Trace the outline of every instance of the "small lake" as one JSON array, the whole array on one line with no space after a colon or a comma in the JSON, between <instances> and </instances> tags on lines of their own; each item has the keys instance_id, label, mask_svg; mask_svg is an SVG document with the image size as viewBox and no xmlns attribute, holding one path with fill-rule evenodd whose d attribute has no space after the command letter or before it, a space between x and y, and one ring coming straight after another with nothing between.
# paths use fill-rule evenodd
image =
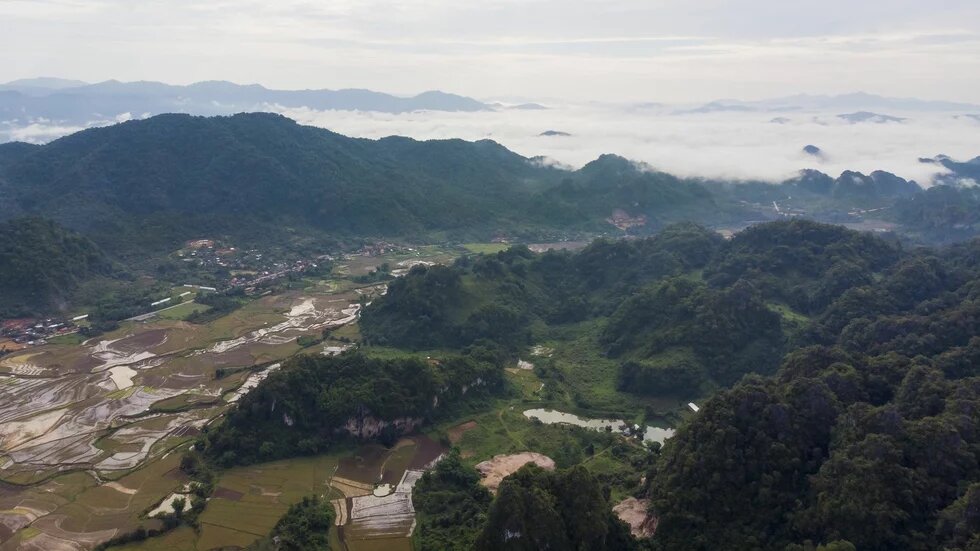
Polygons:
<instances>
[{"instance_id":1,"label":"small lake","mask_svg":"<svg viewBox=\"0 0 980 551\"><path fill-rule=\"evenodd\" d=\"M568 424L600 431L605 430L609 427L613 430L628 435L628 430L632 425L623 420L613 419L592 419L580 417L573 414L547 409L531 409L523 412L525 417L537 419L546 424ZM643 440L647 442L658 442L662 444L666 439L672 437L674 433L674 429L652 426L645 426L643 433Z\"/></svg>"}]
</instances>

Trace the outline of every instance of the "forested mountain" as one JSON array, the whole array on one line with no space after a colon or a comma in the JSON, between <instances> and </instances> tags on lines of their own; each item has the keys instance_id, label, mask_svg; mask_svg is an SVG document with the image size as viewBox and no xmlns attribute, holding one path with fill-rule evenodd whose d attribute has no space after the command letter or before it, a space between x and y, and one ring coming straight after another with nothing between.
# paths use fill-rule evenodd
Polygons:
<instances>
[{"instance_id":1,"label":"forested mountain","mask_svg":"<svg viewBox=\"0 0 980 551\"><path fill-rule=\"evenodd\" d=\"M924 240L942 243L956 242L975 236L980 230L980 188L974 186L936 185L921 193L898 202L895 207L897 220L903 224L910 231L914 231Z\"/></svg>"},{"instance_id":2,"label":"forested mountain","mask_svg":"<svg viewBox=\"0 0 980 551\"><path fill-rule=\"evenodd\" d=\"M42 146L20 142L10 142L8 143L0 144L0 171L2 171L4 166L17 162L29 154L38 150Z\"/></svg>"},{"instance_id":3,"label":"forested mountain","mask_svg":"<svg viewBox=\"0 0 980 551\"><path fill-rule=\"evenodd\" d=\"M526 179L543 172L528 165L524 159L491 142L468 143L457 140L427 143L398 138L375 141L351 139L323 130L301 126L278 115L255 114L221 118L198 118L175 114L77 133L52 143L6 168L8 179L14 186L13 202L28 211L41 212L116 246L166 246L206 232L258 235L258 228L281 235L283 226L350 235L416 235L427 230L485 227L515 208Z\"/></svg>"},{"instance_id":4,"label":"forested mountain","mask_svg":"<svg viewBox=\"0 0 980 551\"><path fill-rule=\"evenodd\" d=\"M919 194L923 190L918 184L884 171L874 171L868 175L853 171L845 171L836 178L814 169L804 169L796 176L778 184L762 182L708 182L709 189L720 189L732 199L763 203L775 202L805 210L812 216L824 218L836 216L840 222L854 221L844 214L854 209L882 209L890 206L896 201Z\"/></svg>"},{"instance_id":5,"label":"forested mountain","mask_svg":"<svg viewBox=\"0 0 980 551\"><path fill-rule=\"evenodd\" d=\"M640 394L696 394L708 385L730 385L746 373L774 371L790 339L798 338L800 317L822 313L840 293L868 283L898 260L901 252L896 246L867 234L801 220L756 225L727 242L709 230L690 224L675 225L650 238L628 241L596 242L579 253L553 252L537 255L517 247L493 256L460 260L452 267L415 268L405 277L391 283L388 293L364 310L360 326L368 343L417 348L462 348L477 342L490 342L510 354L534 342L533 328L590 322L601 326L595 346L621 363L620 384L623 389Z\"/></svg>"},{"instance_id":6,"label":"forested mountain","mask_svg":"<svg viewBox=\"0 0 980 551\"><path fill-rule=\"evenodd\" d=\"M470 350L468 354L448 357L438 361L428 362L414 358L378 359L350 352L338 357L300 356L291 360L247 394L222 423L206 432L200 441L199 450L218 464L228 466L327 451L334 444L345 439L377 439L392 444L400 435L457 407L465 400L484 398L501 389L502 371L492 357L478 350Z\"/></svg>"},{"instance_id":7,"label":"forested mountain","mask_svg":"<svg viewBox=\"0 0 980 551\"><path fill-rule=\"evenodd\" d=\"M789 353L774 378L751 377L707 402L696 417L667 443L648 488L660 522L655 540L663 549L700 548L724 541L733 548L803 549L806 544L844 540L863 550L910 549L975 549L980 542L975 506L980 486L980 417L977 413L978 389L978 282L980 278L980 243L974 242L940 251L906 253L880 277L871 278L838 295L808 329L810 346Z\"/></svg>"},{"instance_id":8,"label":"forested mountain","mask_svg":"<svg viewBox=\"0 0 980 551\"><path fill-rule=\"evenodd\" d=\"M614 155L604 155L576 171L553 168L518 155L491 141L434 140L424 141L395 137L373 140L350 138L271 114L244 114L227 117L161 116L80 132L40 147L16 143L0 145L0 221L23 216L41 216L80 233L122 264L140 270L194 238L209 237L257 247L275 247L300 243L324 249L345 241L378 238L410 242L480 240L502 237L518 242L651 234L674 222L693 221L712 227L738 227L761 219L808 214L830 220L855 221L863 208L902 224L904 235L926 242L962 240L980 231L970 206L977 201L973 188L938 186L923 194L916 184L881 171L866 175L847 171L836 179L813 170L780 184L716 182L680 179ZM805 311L809 310L796 299L784 295L779 299Z\"/></svg>"},{"instance_id":9,"label":"forested mountain","mask_svg":"<svg viewBox=\"0 0 980 551\"><path fill-rule=\"evenodd\" d=\"M949 173L937 175L936 183L940 183L948 185L953 185L974 186L980 183L980 156L967 161L957 161L945 155L939 155L933 158L920 158L920 162L939 165L946 169Z\"/></svg>"},{"instance_id":10,"label":"forested mountain","mask_svg":"<svg viewBox=\"0 0 980 551\"><path fill-rule=\"evenodd\" d=\"M0 216L22 211L40 213L86 233L109 250L165 251L182 240L213 233L267 240L297 231L315 234L424 238L438 233L487 238L496 233L517 234L561 230L619 231L605 221L618 208L628 216L670 219L719 217L719 208L701 186L658 174L648 174L622 159L607 158L574 173L539 166L493 142L451 140L423 142L395 137L378 140L351 139L325 130L303 126L278 115L254 114L211 118L169 115L76 133L40 148L4 146L9 162L0 160L12 197L0 208ZM658 226L660 220L646 224L647 231ZM615 172L602 168L613 163Z\"/></svg>"},{"instance_id":11,"label":"forested mountain","mask_svg":"<svg viewBox=\"0 0 980 551\"><path fill-rule=\"evenodd\" d=\"M551 549L556 551L591 550L626 551L640 547L630 534L628 527L615 517L601 483L584 467L580 466L557 472L548 472L532 464L525 466L502 482L495 500L479 482L481 476L472 468L463 463L458 449L452 449L434 468L420 479L412 493L419 521L415 541L418 551L525 550Z\"/></svg>"},{"instance_id":12,"label":"forested mountain","mask_svg":"<svg viewBox=\"0 0 980 551\"><path fill-rule=\"evenodd\" d=\"M389 237L404 240L482 239L499 236L532 242L571 234L585 236L653 233L670 223L688 220L712 226L737 226L762 219L805 213L828 220L859 221L852 209L881 210L922 196L918 185L881 171L866 175L848 171L836 178L810 170L781 184L739 183L680 179L613 155L604 155L576 172L549 167L516 154L491 141L434 140L422 142L406 138L354 139L269 114L244 114L227 117L160 116L76 133L41 147L10 143L0 146L0 189L7 199L0 206L0 220L24 214L42 215L85 234L111 254L143 258L170 251L185 240L210 234L260 244L299 238ZM929 223L912 215L898 220L928 239L932 234L916 225Z\"/></svg>"},{"instance_id":13,"label":"forested mountain","mask_svg":"<svg viewBox=\"0 0 980 551\"><path fill-rule=\"evenodd\" d=\"M80 282L91 277L111 273L112 265L99 248L90 241L49 221L37 218L22 218L0 223L0 318L35 314L56 309L66 301L69 295Z\"/></svg>"}]
</instances>

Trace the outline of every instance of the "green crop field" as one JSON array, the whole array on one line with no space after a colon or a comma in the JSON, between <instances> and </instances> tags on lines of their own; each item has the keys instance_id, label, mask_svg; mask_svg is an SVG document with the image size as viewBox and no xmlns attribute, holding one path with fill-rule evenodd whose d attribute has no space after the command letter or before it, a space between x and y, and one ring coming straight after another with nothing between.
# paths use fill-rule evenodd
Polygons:
<instances>
[{"instance_id":1,"label":"green crop field","mask_svg":"<svg viewBox=\"0 0 980 551\"><path fill-rule=\"evenodd\" d=\"M210 310L210 306L198 304L192 301L189 301L168 309L159 312L157 316L162 319L183 320L192 314L196 312L202 313Z\"/></svg>"},{"instance_id":2,"label":"green crop field","mask_svg":"<svg viewBox=\"0 0 980 551\"><path fill-rule=\"evenodd\" d=\"M464 249L472 253L481 254L494 254L508 249L512 245L504 243L468 243L461 245Z\"/></svg>"}]
</instances>

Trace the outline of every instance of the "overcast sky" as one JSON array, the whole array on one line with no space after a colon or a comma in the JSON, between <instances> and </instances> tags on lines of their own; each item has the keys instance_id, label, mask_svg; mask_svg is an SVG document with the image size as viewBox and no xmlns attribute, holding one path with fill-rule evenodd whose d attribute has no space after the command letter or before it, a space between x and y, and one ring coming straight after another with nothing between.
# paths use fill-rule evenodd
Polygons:
<instances>
[{"instance_id":1,"label":"overcast sky","mask_svg":"<svg viewBox=\"0 0 980 551\"><path fill-rule=\"evenodd\" d=\"M174 83L221 79L288 89L364 87L398 94L438 89L479 97L561 98L575 100L693 102L721 98L755 99L799 93L841 93L855 91L980 103L980 0L476 0L233 0L0 0L0 82L39 75L87 80L157 80Z\"/></svg>"}]
</instances>

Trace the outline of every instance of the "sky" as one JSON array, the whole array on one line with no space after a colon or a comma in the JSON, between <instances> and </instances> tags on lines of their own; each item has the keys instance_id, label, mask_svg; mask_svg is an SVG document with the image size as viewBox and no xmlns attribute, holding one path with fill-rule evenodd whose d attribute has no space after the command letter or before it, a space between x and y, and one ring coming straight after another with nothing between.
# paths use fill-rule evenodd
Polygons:
<instances>
[{"instance_id":1,"label":"sky","mask_svg":"<svg viewBox=\"0 0 980 551\"><path fill-rule=\"evenodd\" d=\"M483 98L623 102L699 102L722 98L756 99L800 93L829 94L863 91L877 94L980 103L980 1L972 0L435 0L0 0L0 82L43 75L84 80L153 80L182 84L205 80L227 80L287 89L356 87L405 94L437 89Z\"/></svg>"}]
</instances>

